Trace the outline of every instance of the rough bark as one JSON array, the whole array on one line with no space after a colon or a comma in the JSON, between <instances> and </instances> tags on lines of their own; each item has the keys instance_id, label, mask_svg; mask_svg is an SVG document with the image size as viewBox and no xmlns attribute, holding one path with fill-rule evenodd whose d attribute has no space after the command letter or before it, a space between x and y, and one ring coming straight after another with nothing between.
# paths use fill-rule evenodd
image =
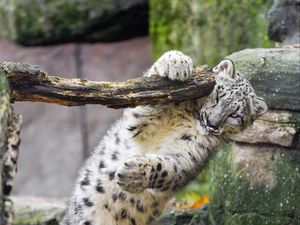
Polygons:
<instances>
[{"instance_id":1,"label":"rough bark","mask_svg":"<svg viewBox=\"0 0 300 225\"><path fill-rule=\"evenodd\" d=\"M37 66L26 64L5 62L1 65L8 78L11 90L11 101L35 101L60 104L61 105L72 106L88 104L102 104L112 108L116 108L133 107L138 105L155 104L159 104L173 102L178 102L189 99L202 97L208 95L213 89L215 82L209 68L205 66L195 69L195 74L192 78L185 82L176 82L156 76L149 78L138 78L129 80L122 82L102 82L90 81L82 79L68 79L60 77L49 76L44 72L40 70Z\"/></svg>"},{"instance_id":2,"label":"rough bark","mask_svg":"<svg viewBox=\"0 0 300 225\"><path fill-rule=\"evenodd\" d=\"M13 220L13 205L9 197L13 185L13 181L16 173L17 166L16 164L18 156L19 135L21 120L20 116L15 116L12 108L9 101L9 90L7 80L4 73L0 68L0 225L11 225Z\"/></svg>"},{"instance_id":3,"label":"rough bark","mask_svg":"<svg viewBox=\"0 0 300 225\"><path fill-rule=\"evenodd\" d=\"M13 224L14 211L13 207L13 203L10 198L11 191L14 185L14 181L17 171L17 162L19 154L20 134L22 119L20 115L15 115L12 107L10 106L9 118L8 119L7 137L6 152L4 156L3 166L3 170L2 175L3 181L2 181L4 197L5 211L4 220L5 218L4 224L7 225Z\"/></svg>"}]
</instances>

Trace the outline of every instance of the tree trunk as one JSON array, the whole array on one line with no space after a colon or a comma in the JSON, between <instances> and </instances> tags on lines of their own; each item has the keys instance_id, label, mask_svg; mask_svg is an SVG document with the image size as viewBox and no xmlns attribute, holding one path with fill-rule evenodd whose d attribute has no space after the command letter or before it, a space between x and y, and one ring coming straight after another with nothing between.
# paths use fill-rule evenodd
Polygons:
<instances>
[{"instance_id":1,"label":"tree trunk","mask_svg":"<svg viewBox=\"0 0 300 225\"><path fill-rule=\"evenodd\" d=\"M15 176L16 172L16 164L18 156L19 134L21 121L20 117L14 115L13 110L10 104L9 90L7 80L3 70L0 69L0 175L0 225L12 225L13 217L13 206L12 202L9 198L10 193L13 185L13 180Z\"/></svg>"}]
</instances>

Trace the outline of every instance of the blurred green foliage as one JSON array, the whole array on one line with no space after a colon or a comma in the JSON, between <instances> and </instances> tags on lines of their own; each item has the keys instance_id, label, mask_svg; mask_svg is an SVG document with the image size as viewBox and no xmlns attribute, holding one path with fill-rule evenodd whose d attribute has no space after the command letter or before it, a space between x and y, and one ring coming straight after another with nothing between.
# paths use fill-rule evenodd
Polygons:
<instances>
[{"instance_id":1,"label":"blurred green foliage","mask_svg":"<svg viewBox=\"0 0 300 225\"><path fill-rule=\"evenodd\" d=\"M209 190L209 179L208 166L207 164L199 176L194 180L179 193L177 194L176 199L179 202L185 203L189 205L189 206L193 204L196 200L203 196L208 194Z\"/></svg>"},{"instance_id":2,"label":"blurred green foliage","mask_svg":"<svg viewBox=\"0 0 300 225\"><path fill-rule=\"evenodd\" d=\"M245 48L268 47L272 45L267 36L266 27L266 13L272 2L271 0L229 0L225 1L217 0L167 0L163 1L157 0L150 0L150 32L153 48L154 57L157 58L164 52L168 50L175 49L179 50L192 57L194 61L195 65L209 64L211 66L224 57L231 53Z\"/></svg>"}]
</instances>

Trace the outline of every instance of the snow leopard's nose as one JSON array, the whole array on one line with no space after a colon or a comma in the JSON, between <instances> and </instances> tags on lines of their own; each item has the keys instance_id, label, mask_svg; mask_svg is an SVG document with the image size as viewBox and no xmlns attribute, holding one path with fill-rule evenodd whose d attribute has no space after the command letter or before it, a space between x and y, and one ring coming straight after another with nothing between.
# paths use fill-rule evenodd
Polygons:
<instances>
[{"instance_id":1,"label":"snow leopard's nose","mask_svg":"<svg viewBox=\"0 0 300 225\"><path fill-rule=\"evenodd\" d=\"M207 120L207 125L212 128L217 129L218 129L221 123L221 121L216 119L210 118L210 116Z\"/></svg>"},{"instance_id":2,"label":"snow leopard's nose","mask_svg":"<svg viewBox=\"0 0 300 225\"><path fill-rule=\"evenodd\" d=\"M217 129L221 126L223 119L224 115L224 111L222 110L217 109L219 108L215 108L209 111L211 112L208 113L207 120L207 125L212 128Z\"/></svg>"},{"instance_id":3,"label":"snow leopard's nose","mask_svg":"<svg viewBox=\"0 0 300 225\"><path fill-rule=\"evenodd\" d=\"M212 128L216 129L219 127L217 125L213 123L214 121L211 122L208 118L207 120L207 125Z\"/></svg>"}]
</instances>

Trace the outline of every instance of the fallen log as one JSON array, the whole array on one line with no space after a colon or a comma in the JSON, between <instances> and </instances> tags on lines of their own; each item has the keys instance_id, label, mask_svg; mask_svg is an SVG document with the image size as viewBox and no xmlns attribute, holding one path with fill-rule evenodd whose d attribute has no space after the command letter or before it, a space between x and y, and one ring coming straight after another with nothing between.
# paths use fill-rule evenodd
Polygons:
<instances>
[{"instance_id":1,"label":"fallen log","mask_svg":"<svg viewBox=\"0 0 300 225\"><path fill-rule=\"evenodd\" d=\"M154 76L149 78L141 77L119 82L92 81L84 79L71 79L55 76L51 76L41 70L38 66L20 63L5 62L0 65L0 67L4 72L8 79L10 88L10 96L11 102L20 101L42 102L53 103L68 106L75 106L89 104L101 104L111 108L117 108L134 107L140 105L159 104L184 101L185 100L207 96L213 89L215 82L212 72L207 66L198 67L194 69L193 76L188 80L184 82L176 81L172 81L166 78L162 78L158 76Z\"/></svg>"}]
</instances>

